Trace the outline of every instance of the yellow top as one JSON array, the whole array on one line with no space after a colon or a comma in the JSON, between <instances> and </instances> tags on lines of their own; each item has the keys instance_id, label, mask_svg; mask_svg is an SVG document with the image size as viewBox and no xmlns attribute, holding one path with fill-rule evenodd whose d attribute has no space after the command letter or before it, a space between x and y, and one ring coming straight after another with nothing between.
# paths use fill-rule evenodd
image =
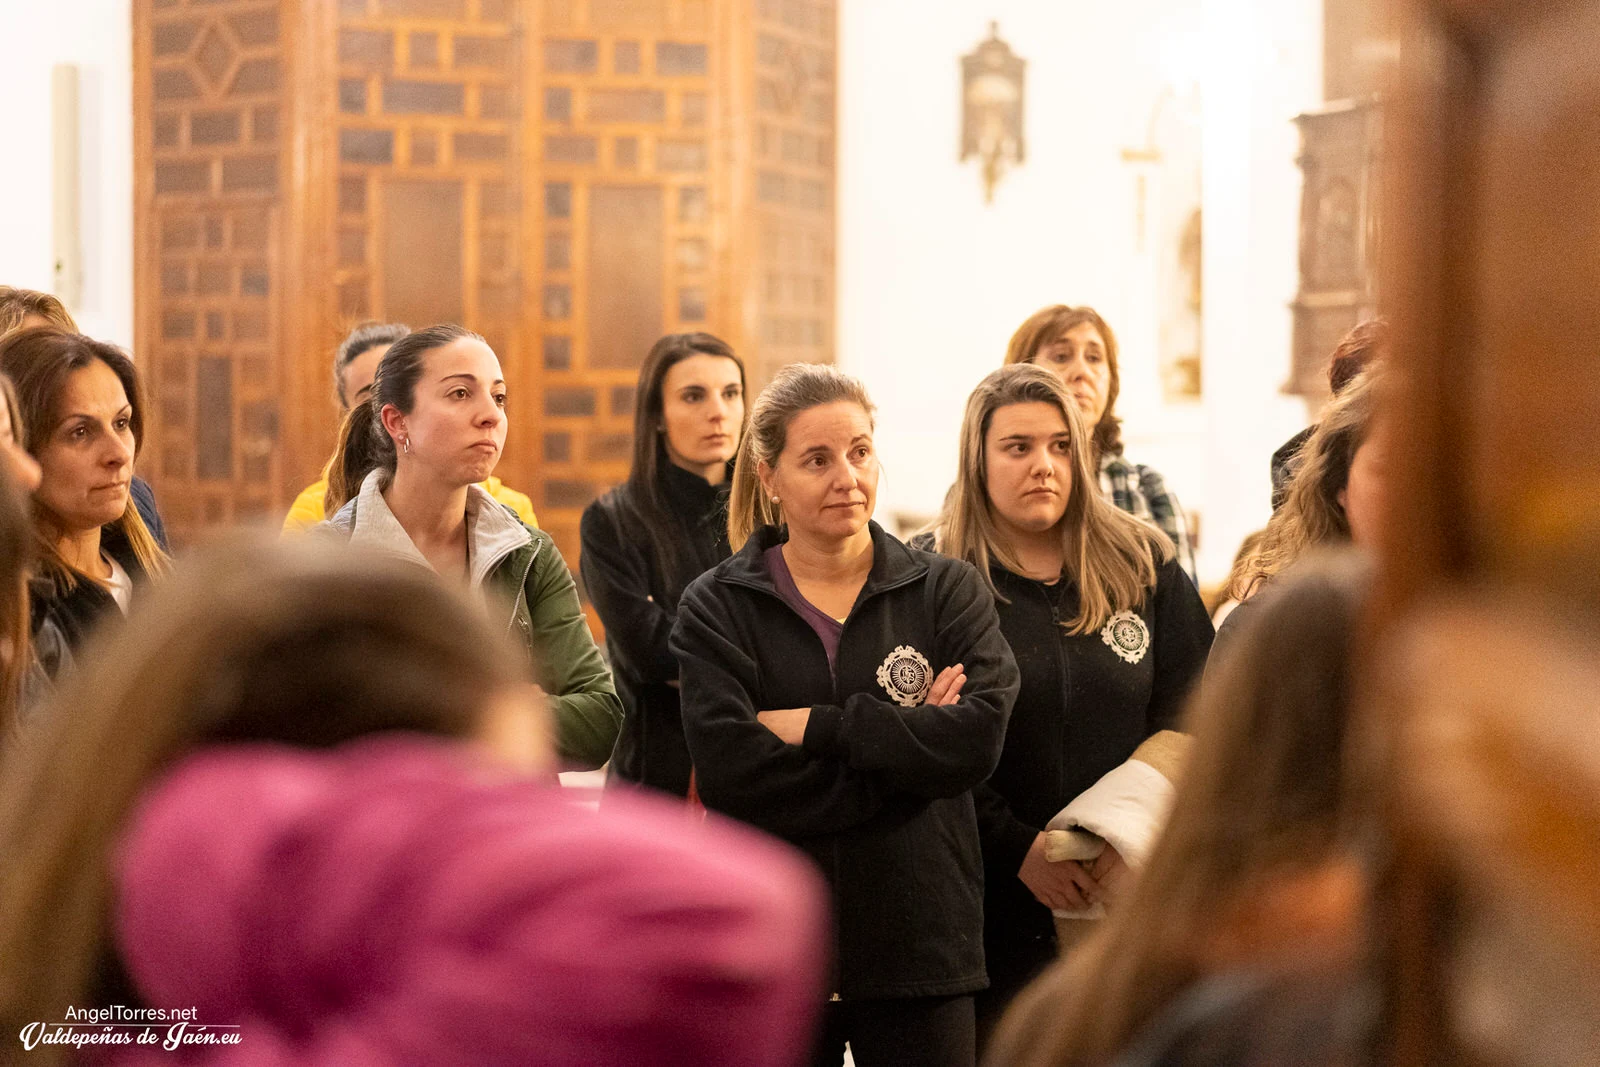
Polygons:
<instances>
[{"instance_id":1,"label":"yellow top","mask_svg":"<svg viewBox=\"0 0 1600 1067\"><path fill-rule=\"evenodd\" d=\"M291 507L282 527L283 534L301 532L325 520L324 502L328 486L326 477L302 491ZM531 526L537 527L537 519L530 499L527 495L505 486L498 477L491 476L481 485L495 500L515 511L521 520Z\"/></svg>"}]
</instances>

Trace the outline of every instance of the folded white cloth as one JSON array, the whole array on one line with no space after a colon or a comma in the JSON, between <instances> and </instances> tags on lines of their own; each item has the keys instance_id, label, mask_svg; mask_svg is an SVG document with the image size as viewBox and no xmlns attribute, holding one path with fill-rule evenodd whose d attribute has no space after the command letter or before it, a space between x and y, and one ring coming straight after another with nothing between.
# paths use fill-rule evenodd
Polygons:
<instances>
[{"instance_id":1,"label":"folded white cloth","mask_svg":"<svg viewBox=\"0 0 1600 1067\"><path fill-rule=\"evenodd\" d=\"M1051 861L1090 861L1098 857L1107 842L1113 846L1132 870L1142 867L1168 815L1175 792L1173 781L1187 751L1188 737L1165 730L1145 742L1128 761L1113 769L1059 812L1046 826L1046 858ZM1058 918L1098 919L1106 914L1102 903L1078 910L1054 910Z\"/></svg>"}]
</instances>

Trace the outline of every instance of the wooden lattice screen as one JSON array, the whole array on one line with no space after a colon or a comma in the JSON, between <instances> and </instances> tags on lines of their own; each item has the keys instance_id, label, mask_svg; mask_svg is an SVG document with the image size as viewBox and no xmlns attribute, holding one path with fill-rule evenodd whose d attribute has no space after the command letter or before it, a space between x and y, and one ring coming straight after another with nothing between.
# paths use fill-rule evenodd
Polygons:
<instances>
[{"instance_id":1,"label":"wooden lattice screen","mask_svg":"<svg viewBox=\"0 0 1600 1067\"><path fill-rule=\"evenodd\" d=\"M339 334L358 318L463 322L488 337L507 369L514 415L501 477L529 493L572 564L580 508L626 473L636 367L661 332L704 328L723 335L748 358L757 387L784 361L833 359L836 4L793 0L140 0L135 3L138 354L156 400L144 470L156 485L177 536L281 511L330 454L335 420L328 363Z\"/></svg>"}]
</instances>

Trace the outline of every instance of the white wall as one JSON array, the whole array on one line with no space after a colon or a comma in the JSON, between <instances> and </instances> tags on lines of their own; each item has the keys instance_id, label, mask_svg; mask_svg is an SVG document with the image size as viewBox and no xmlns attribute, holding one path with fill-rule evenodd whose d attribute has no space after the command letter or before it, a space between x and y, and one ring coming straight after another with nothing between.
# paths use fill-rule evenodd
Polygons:
<instances>
[{"instance_id":1,"label":"white wall","mask_svg":"<svg viewBox=\"0 0 1600 1067\"><path fill-rule=\"evenodd\" d=\"M1205 505L1205 541L1200 562L1203 579L1219 580L1226 575L1238 543L1270 516L1269 462L1272 451L1307 422L1304 403L1279 392L1289 373L1292 322L1288 306L1296 291L1301 173L1294 161L1300 140L1291 118L1322 103L1322 3L1311 0L1205 0L1207 52L1215 58L1203 74L1207 112L1204 175L1207 244L1205 248L1207 386L1204 464L1199 499Z\"/></svg>"},{"instance_id":2,"label":"white wall","mask_svg":"<svg viewBox=\"0 0 1600 1067\"><path fill-rule=\"evenodd\" d=\"M1202 578L1223 576L1239 539L1266 520L1268 456L1303 420L1301 405L1276 393L1287 374L1300 181L1291 116L1316 104L1320 94L1321 3L1311 0L1125 0L1121 4L1066 5L1054 0L929 3L924 0L850 0L840 6L839 350L841 363L864 379L881 409L879 446L887 466L878 515L933 512L954 475L957 431L966 394L1002 358L1008 336L1029 313L1051 303L1093 304L1119 332L1128 456L1161 469L1190 510L1202 513ZM1123 149L1143 147L1152 112L1165 87L1199 91L1204 104L1205 310L1205 399L1175 406L1162 401L1157 374L1153 248L1136 248L1135 169L1122 160ZM990 18L1028 64L1026 164L1002 178L993 205L985 205L975 163L959 164L959 59L986 35Z\"/></svg>"},{"instance_id":3,"label":"white wall","mask_svg":"<svg viewBox=\"0 0 1600 1067\"><path fill-rule=\"evenodd\" d=\"M6 100L5 158L0 169L0 283L53 292L55 288L52 188L51 70L56 63L80 65L81 132L80 169L83 299L71 309L84 332L129 347L133 342L131 0L0 0L0 99Z\"/></svg>"}]
</instances>

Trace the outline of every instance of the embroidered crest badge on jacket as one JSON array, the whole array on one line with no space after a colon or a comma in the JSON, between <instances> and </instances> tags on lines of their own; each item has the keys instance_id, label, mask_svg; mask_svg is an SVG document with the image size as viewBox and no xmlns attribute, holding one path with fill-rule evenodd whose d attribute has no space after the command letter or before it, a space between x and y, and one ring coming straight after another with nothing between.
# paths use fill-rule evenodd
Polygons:
<instances>
[{"instance_id":1,"label":"embroidered crest badge on jacket","mask_svg":"<svg viewBox=\"0 0 1600 1067\"><path fill-rule=\"evenodd\" d=\"M902 645L897 647L885 659L876 672L876 678L892 700L904 707L917 707L924 701L930 691L933 673L928 660L914 648Z\"/></svg>"},{"instance_id":2,"label":"embroidered crest badge on jacket","mask_svg":"<svg viewBox=\"0 0 1600 1067\"><path fill-rule=\"evenodd\" d=\"M1149 649L1151 636L1149 628L1145 621L1135 612L1124 610L1113 615L1101 631L1102 640L1123 660L1130 664L1138 664Z\"/></svg>"}]
</instances>

